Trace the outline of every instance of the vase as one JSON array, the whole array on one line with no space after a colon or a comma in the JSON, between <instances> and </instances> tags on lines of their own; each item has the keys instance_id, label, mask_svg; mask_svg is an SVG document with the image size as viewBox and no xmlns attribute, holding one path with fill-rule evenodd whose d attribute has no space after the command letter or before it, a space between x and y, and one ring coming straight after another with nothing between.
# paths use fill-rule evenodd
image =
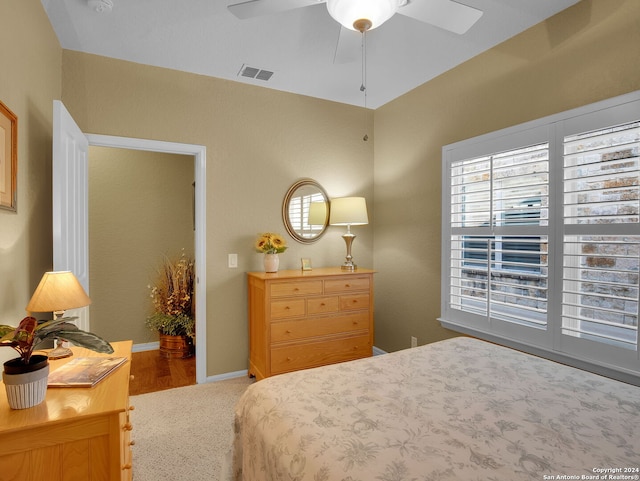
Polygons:
<instances>
[{"instance_id":1,"label":"vase","mask_svg":"<svg viewBox=\"0 0 640 481\"><path fill-rule=\"evenodd\" d=\"M278 254L272 254L266 253L264 257L264 266L265 272L270 273L275 273L278 271L279 263L279 258Z\"/></svg>"},{"instance_id":2,"label":"vase","mask_svg":"<svg viewBox=\"0 0 640 481\"><path fill-rule=\"evenodd\" d=\"M26 409L37 405L43 402L46 396L49 367L48 358L44 355L33 355L29 364L25 365L20 358L9 360L4 363L3 382L4 382L9 406L13 409Z\"/></svg>"}]
</instances>

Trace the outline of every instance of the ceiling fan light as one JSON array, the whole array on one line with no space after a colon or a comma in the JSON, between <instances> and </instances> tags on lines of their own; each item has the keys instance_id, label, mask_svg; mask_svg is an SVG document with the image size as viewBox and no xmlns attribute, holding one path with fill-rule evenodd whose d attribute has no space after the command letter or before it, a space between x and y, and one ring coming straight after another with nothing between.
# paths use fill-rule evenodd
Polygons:
<instances>
[{"instance_id":1,"label":"ceiling fan light","mask_svg":"<svg viewBox=\"0 0 640 481\"><path fill-rule=\"evenodd\" d=\"M395 14L399 7L399 0L327 0L326 3L329 14L337 21L345 27L352 30L358 30L354 25L355 22L365 19L371 22L370 30L381 25Z\"/></svg>"}]
</instances>

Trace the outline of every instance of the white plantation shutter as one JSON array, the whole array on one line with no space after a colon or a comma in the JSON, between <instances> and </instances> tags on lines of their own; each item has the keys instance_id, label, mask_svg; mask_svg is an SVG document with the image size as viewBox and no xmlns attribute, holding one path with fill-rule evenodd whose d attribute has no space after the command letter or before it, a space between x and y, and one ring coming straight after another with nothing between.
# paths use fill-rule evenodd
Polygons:
<instances>
[{"instance_id":1,"label":"white plantation shutter","mask_svg":"<svg viewBox=\"0 0 640 481\"><path fill-rule=\"evenodd\" d=\"M549 168L549 143L543 143L521 148L508 150L485 156L452 162L450 169L451 195L451 225L453 234L450 238L450 307L483 318L488 323L508 323L512 326L545 329L547 321L547 267Z\"/></svg>"},{"instance_id":2,"label":"white plantation shutter","mask_svg":"<svg viewBox=\"0 0 640 481\"><path fill-rule=\"evenodd\" d=\"M634 122L612 127L564 137L564 221L572 235L564 235L563 278L562 334L617 346L634 351L638 349L638 319L640 260L640 230L636 228L637 235L626 235L630 224L638 225L640 208L639 182L640 122Z\"/></svg>"},{"instance_id":3,"label":"white plantation shutter","mask_svg":"<svg viewBox=\"0 0 640 481\"><path fill-rule=\"evenodd\" d=\"M443 147L442 302L441 324L445 327L516 347L640 385L640 355L638 329L640 298L640 95L639 91L627 95Z\"/></svg>"}]
</instances>

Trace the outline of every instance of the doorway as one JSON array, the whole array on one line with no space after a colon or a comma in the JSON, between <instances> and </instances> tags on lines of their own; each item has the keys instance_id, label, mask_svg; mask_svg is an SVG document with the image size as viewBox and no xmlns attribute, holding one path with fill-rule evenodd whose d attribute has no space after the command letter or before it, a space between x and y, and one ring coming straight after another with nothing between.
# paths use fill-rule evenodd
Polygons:
<instances>
[{"instance_id":1,"label":"doorway","mask_svg":"<svg viewBox=\"0 0 640 481\"><path fill-rule=\"evenodd\" d=\"M91 134L85 134L90 146L115 148L194 156L194 177L195 181L194 192L194 244L196 276L195 282L196 312L196 383L206 382L206 266L205 250L206 230L206 152L205 146L177 143Z\"/></svg>"}]
</instances>

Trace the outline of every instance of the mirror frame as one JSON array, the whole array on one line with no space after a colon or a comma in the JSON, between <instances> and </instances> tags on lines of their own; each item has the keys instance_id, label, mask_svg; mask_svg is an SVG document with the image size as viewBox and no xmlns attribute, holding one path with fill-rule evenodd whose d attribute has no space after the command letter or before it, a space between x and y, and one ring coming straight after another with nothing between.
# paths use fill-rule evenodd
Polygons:
<instances>
[{"instance_id":1,"label":"mirror frame","mask_svg":"<svg viewBox=\"0 0 640 481\"><path fill-rule=\"evenodd\" d=\"M302 178L294 183L289 189L285 195L282 207L282 216L284 224L288 234L295 240L304 244L310 244L316 242L323 236L327 229L329 220L329 198L323 187L317 182L310 178ZM320 191L323 195L327 206L327 215L323 226L316 236L312 238L303 237L294 230L289 215L289 205L292 199L300 188L309 186L314 187Z\"/></svg>"}]
</instances>

